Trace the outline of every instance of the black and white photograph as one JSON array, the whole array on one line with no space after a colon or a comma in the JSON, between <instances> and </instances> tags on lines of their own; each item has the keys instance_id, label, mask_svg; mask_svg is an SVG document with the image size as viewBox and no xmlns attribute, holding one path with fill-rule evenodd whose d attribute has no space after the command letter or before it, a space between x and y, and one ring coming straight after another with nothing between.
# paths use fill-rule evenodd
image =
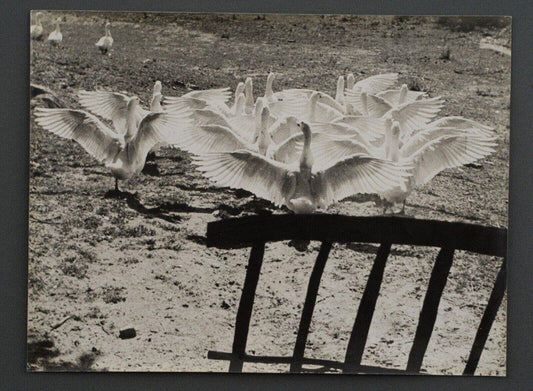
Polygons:
<instances>
[{"instance_id":1,"label":"black and white photograph","mask_svg":"<svg viewBox=\"0 0 533 391\"><path fill-rule=\"evenodd\" d=\"M507 338L506 258L507 254L511 70L511 18L502 16L395 16L323 14L164 13L33 10L30 15L30 87L27 372L220 372L506 376Z\"/></svg>"}]
</instances>

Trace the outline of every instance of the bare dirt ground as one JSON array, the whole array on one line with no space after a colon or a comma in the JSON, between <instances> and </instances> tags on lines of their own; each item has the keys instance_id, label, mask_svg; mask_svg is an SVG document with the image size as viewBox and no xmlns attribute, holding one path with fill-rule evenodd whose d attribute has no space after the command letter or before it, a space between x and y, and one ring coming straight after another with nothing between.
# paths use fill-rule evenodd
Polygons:
<instances>
[{"instance_id":1,"label":"bare dirt ground","mask_svg":"<svg viewBox=\"0 0 533 391\"><path fill-rule=\"evenodd\" d=\"M163 149L156 158L160 176L141 175L121 185L123 189L138 195L130 200L104 198L114 182L108 171L73 142L61 139L34 125L31 119L28 337L30 370L165 371L227 371L227 363L207 359L207 350L230 351L236 312L248 255L246 250L222 251L204 246L206 224L221 214L242 215L266 211L283 213L238 192L215 188L192 168L187 154L175 149ZM247 76L253 76L257 94L261 96L269 70L279 75L273 88L308 87L334 93L337 75L354 72L358 79L384 72L400 72L400 81L447 100L442 115L462 115L496 128L499 150L476 167L447 170L409 196L406 214L422 218L463 221L502 227L507 227L510 87L510 58L489 50L480 50L479 43L485 37L510 38L510 31L486 27L467 32L453 30L428 18L360 18L348 16L188 15L46 13L43 21L48 34L57 15L62 16L63 44L53 49L45 42L32 42L31 81L54 89L69 106L78 108L76 91L101 87L138 95L146 104L154 81L162 80L165 95L180 95L190 88L233 87ZM435 255L436 249L395 246L390 258L362 363L404 369ZM298 253L284 243L268 244L251 325L248 349L252 354L291 355L308 278L320 244L312 243L307 252ZM438 319L422 369L435 374L461 374L501 260L461 253L457 255L441 302ZM306 353L308 357L342 360L359 301L376 251L354 252L353 245L336 245L333 249L323 277ZM504 301L491 332L477 374L505 375L506 306ZM356 198L334 205L329 212L353 215L375 215L381 212L370 199ZM106 18L111 21L115 44L109 56L101 56L93 45L101 35ZM288 371L288 365L245 364L245 371ZM135 339L119 340L117 331L128 324L138 330ZM166 204L164 213L148 213L146 209ZM70 319L52 331L53 326L70 315Z\"/></svg>"}]
</instances>

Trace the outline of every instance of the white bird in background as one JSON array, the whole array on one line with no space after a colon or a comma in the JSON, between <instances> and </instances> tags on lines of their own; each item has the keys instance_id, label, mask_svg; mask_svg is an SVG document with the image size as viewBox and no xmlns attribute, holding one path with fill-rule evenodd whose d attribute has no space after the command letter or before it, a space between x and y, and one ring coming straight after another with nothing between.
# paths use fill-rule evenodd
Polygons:
<instances>
[{"instance_id":1,"label":"white bird in background","mask_svg":"<svg viewBox=\"0 0 533 391\"><path fill-rule=\"evenodd\" d=\"M43 27L41 23L41 19L43 15L41 12L37 12L35 16L35 24L30 25L30 35L31 39L38 40L40 40L43 36Z\"/></svg>"},{"instance_id":2,"label":"white bird in background","mask_svg":"<svg viewBox=\"0 0 533 391\"><path fill-rule=\"evenodd\" d=\"M172 138L172 134L178 131L187 119L188 113L169 113L163 112L146 114L138 123L137 118L139 98L133 96L127 100L126 125L126 133L118 133L109 128L95 116L82 110L37 108L35 112L36 122L45 129L61 137L74 140L80 144L89 154L107 166L115 178L115 190L118 191L118 180L127 180L140 173L144 166L146 157L151 148L159 142L164 142Z\"/></svg>"},{"instance_id":3,"label":"white bird in background","mask_svg":"<svg viewBox=\"0 0 533 391\"><path fill-rule=\"evenodd\" d=\"M110 31L110 24L108 21L105 25L105 35L100 38L95 44L102 54L107 54L108 52L111 48L114 42Z\"/></svg>"},{"instance_id":4,"label":"white bird in background","mask_svg":"<svg viewBox=\"0 0 533 391\"><path fill-rule=\"evenodd\" d=\"M60 18L58 18L57 17L55 30L50 33L47 39L49 43L50 43L54 46L58 45L62 42L63 36L60 29Z\"/></svg>"},{"instance_id":5,"label":"white bird in background","mask_svg":"<svg viewBox=\"0 0 533 391\"><path fill-rule=\"evenodd\" d=\"M315 166L310 146L312 134L308 125L304 123L299 124L304 135L304 144L299 164L286 164L275 161L252 151L242 150L232 152L214 153L194 157L193 161L204 174L220 186L244 189L277 205L285 205L296 213L312 213L318 208L324 209L334 202L358 193L372 193L384 191L399 184L406 173L390 162L361 154L355 154L337 162L329 168L318 164Z\"/></svg>"}]
</instances>

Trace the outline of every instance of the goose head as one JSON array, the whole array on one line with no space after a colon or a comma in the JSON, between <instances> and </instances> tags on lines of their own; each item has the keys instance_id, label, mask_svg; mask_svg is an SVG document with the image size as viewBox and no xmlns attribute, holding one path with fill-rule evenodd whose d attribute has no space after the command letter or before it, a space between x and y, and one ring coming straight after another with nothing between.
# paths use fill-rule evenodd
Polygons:
<instances>
[{"instance_id":1,"label":"goose head","mask_svg":"<svg viewBox=\"0 0 533 391\"><path fill-rule=\"evenodd\" d=\"M287 126L288 126L291 132L289 133L293 134L297 133L299 131L298 122L297 118L293 116L287 116L286 119Z\"/></svg>"},{"instance_id":2,"label":"goose head","mask_svg":"<svg viewBox=\"0 0 533 391\"><path fill-rule=\"evenodd\" d=\"M255 139L259 136L260 128L263 122L263 108L268 106L265 102L264 98L258 98L255 105L253 114L254 116L255 133L254 138Z\"/></svg>"},{"instance_id":3,"label":"goose head","mask_svg":"<svg viewBox=\"0 0 533 391\"><path fill-rule=\"evenodd\" d=\"M254 111L254 115L256 118L260 116L262 112L263 107L266 107L267 105L266 99L262 97L258 97L255 104Z\"/></svg>"},{"instance_id":4,"label":"goose head","mask_svg":"<svg viewBox=\"0 0 533 391\"><path fill-rule=\"evenodd\" d=\"M136 109L138 106L140 102L140 100L137 96L133 96L129 99L128 104L128 112L132 112L131 111Z\"/></svg>"},{"instance_id":5,"label":"goose head","mask_svg":"<svg viewBox=\"0 0 533 391\"><path fill-rule=\"evenodd\" d=\"M153 88L153 94L161 93L162 89L162 85L161 81L157 80L154 85Z\"/></svg>"},{"instance_id":6,"label":"goose head","mask_svg":"<svg viewBox=\"0 0 533 391\"><path fill-rule=\"evenodd\" d=\"M297 125L303 133L304 139L304 144L302 154L300 160L300 172L304 172L310 173L314 162L310 147L312 136L310 127L307 123L303 122L299 122Z\"/></svg>"},{"instance_id":7,"label":"goose head","mask_svg":"<svg viewBox=\"0 0 533 391\"><path fill-rule=\"evenodd\" d=\"M245 81L245 99L246 97L245 106L247 107L251 107L254 105L253 92L253 84L252 80L249 76Z\"/></svg>"},{"instance_id":8,"label":"goose head","mask_svg":"<svg viewBox=\"0 0 533 391\"><path fill-rule=\"evenodd\" d=\"M105 28L106 36L110 36L111 35L110 31L110 27L111 25L108 21L105 25Z\"/></svg>"},{"instance_id":9,"label":"goose head","mask_svg":"<svg viewBox=\"0 0 533 391\"><path fill-rule=\"evenodd\" d=\"M338 103L343 104L344 104L344 93L345 81L343 76L339 76L338 80L337 81L336 94L335 99Z\"/></svg>"},{"instance_id":10,"label":"goose head","mask_svg":"<svg viewBox=\"0 0 533 391\"><path fill-rule=\"evenodd\" d=\"M408 91L408 87L407 84L403 84L401 87L398 101L398 105L400 105L405 102L405 100L407 96Z\"/></svg>"},{"instance_id":11,"label":"goose head","mask_svg":"<svg viewBox=\"0 0 533 391\"><path fill-rule=\"evenodd\" d=\"M61 18L58 17L56 20L56 26L55 30L56 32L60 32L60 26Z\"/></svg>"},{"instance_id":12,"label":"goose head","mask_svg":"<svg viewBox=\"0 0 533 391\"><path fill-rule=\"evenodd\" d=\"M273 89L272 89L274 78L275 80L275 74L272 72L270 72L267 78L265 92L265 97L269 98L269 99L273 97Z\"/></svg>"},{"instance_id":13,"label":"goose head","mask_svg":"<svg viewBox=\"0 0 533 391\"><path fill-rule=\"evenodd\" d=\"M157 92L153 94L153 95L150 106L150 111L155 112L159 112L163 111L161 104L161 103L163 96L160 92Z\"/></svg>"},{"instance_id":14,"label":"goose head","mask_svg":"<svg viewBox=\"0 0 533 391\"><path fill-rule=\"evenodd\" d=\"M363 90L360 94L361 108L361 112L364 116L368 116L369 115L368 110L368 102L367 93L364 91Z\"/></svg>"},{"instance_id":15,"label":"goose head","mask_svg":"<svg viewBox=\"0 0 533 391\"><path fill-rule=\"evenodd\" d=\"M36 24L40 24L41 23L41 19L43 15L43 13L41 12L37 12L35 16L35 18Z\"/></svg>"},{"instance_id":16,"label":"goose head","mask_svg":"<svg viewBox=\"0 0 533 391\"><path fill-rule=\"evenodd\" d=\"M346 88L350 90L351 90L354 88L355 84L355 79L353 73L349 73L347 76L346 83Z\"/></svg>"},{"instance_id":17,"label":"goose head","mask_svg":"<svg viewBox=\"0 0 533 391\"><path fill-rule=\"evenodd\" d=\"M235 100L237 99L240 94L244 92L244 84L243 82L239 82L236 88L235 93Z\"/></svg>"},{"instance_id":18,"label":"goose head","mask_svg":"<svg viewBox=\"0 0 533 391\"><path fill-rule=\"evenodd\" d=\"M345 108L346 114L350 115L354 115L356 112L356 111L352 103L345 103Z\"/></svg>"},{"instance_id":19,"label":"goose head","mask_svg":"<svg viewBox=\"0 0 533 391\"><path fill-rule=\"evenodd\" d=\"M244 93L240 93L237 98L235 104L235 115L242 115L243 113L244 108L245 104L245 97Z\"/></svg>"},{"instance_id":20,"label":"goose head","mask_svg":"<svg viewBox=\"0 0 533 391\"><path fill-rule=\"evenodd\" d=\"M314 120L314 115L316 108L316 106L319 101L322 97L322 93L314 91L309 98L308 103L308 109L309 117L313 122Z\"/></svg>"}]
</instances>

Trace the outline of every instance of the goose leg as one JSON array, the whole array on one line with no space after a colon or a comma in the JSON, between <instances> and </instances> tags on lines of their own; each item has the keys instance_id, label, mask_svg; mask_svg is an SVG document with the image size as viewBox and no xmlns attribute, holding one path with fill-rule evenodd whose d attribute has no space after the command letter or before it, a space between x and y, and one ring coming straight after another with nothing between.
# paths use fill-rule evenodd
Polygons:
<instances>
[{"instance_id":1,"label":"goose leg","mask_svg":"<svg viewBox=\"0 0 533 391\"><path fill-rule=\"evenodd\" d=\"M115 191L118 192L120 191L118 185L118 180L119 179L115 178Z\"/></svg>"},{"instance_id":2,"label":"goose leg","mask_svg":"<svg viewBox=\"0 0 533 391\"><path fill-rule=\"evenodd\" d=\"M405 211L406 199L403 200L402 208L400 213L403 215L405 215Z\"/></svg>"}]
</instances>

